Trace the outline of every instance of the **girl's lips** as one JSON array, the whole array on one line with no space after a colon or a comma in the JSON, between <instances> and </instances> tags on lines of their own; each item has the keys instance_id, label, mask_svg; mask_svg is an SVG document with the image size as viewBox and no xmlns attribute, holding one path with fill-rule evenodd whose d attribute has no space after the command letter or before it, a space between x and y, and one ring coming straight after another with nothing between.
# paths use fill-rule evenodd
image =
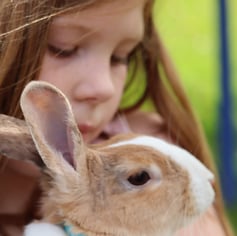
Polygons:
<instances>
[{"instance_id":1,"label":"girl's lips","mask_svg":"<svg viewBox=\"0 0 237 236\"><path fill-rule=\"evenodd\" d=\"M82 134L86 134L93 131L94 129L94 127L88 124L80 124L82 125L78 125L78 127L80 131Z\"/></svg>"}]
</instances>

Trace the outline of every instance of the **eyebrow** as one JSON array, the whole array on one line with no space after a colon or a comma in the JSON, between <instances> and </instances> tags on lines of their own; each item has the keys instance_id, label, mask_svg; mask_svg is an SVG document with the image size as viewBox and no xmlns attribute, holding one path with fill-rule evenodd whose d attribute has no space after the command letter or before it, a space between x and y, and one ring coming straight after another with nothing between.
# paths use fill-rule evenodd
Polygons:
<instances>
[{"instance_id":1,"label":"eyebrow","mask_svg":"<svg viewBox=\"0 0 237 236\"><path fill-rule=\"evenodd\" d=\"M89 27L82 25L77 22L75 24L75 21L70 19L64 18L63 22L62 20L61 22L60 18L54 18L56 19L52 21L52 26L54 26L62 28L71 29L76 31L82 35L82 36L79 41L80 41L96 33L97 32L96 28L95 30L93 30ZM128 35L124 41L137 42L141 42L144 36L144 26L143 29L140 30L140 29L134 32L130 35ZM99 29L98 30L99 32Z\"/></svg>"},{"instance_id":2,"label":"eyebrow","mask_svg":"<svg viewBox=\"0 0 237 236\"><path fill-rule=\"evenodd\" d=\"M78 40L79 42L83 40L96 32L97 31L93 31L87 27L73 23L74 22L63 22L65 23L59 22L52 22L51 26L56 27L60 27L58 28L62 29L66 28L64 29L74 30L81 35L79 39Z\"/></svg>"},{"instance_id":3,"label":"eyebrow","mask_svg":"<svg viewBox=\"0 0 237 236\"><path fill-rule=\"evenodd\" d=\"M95 34L98 31L96 30L92 30L88 27L77 24L76 24L73 22L62 23L60 22L55 22L51 25L54 26L62 28L70 29L78 31L82 35L79 40L80 41L90 36L91 35ZM131 42L138 42L142 41L144 33L144 30L138 31L136 31L135 35L134 33L126 37L126 39L122 41L126 42L130 41Z\"/></svg>"},{"instance_id":4,"label":"eyebrow","mask_svg":"<svg viewBox=\"0 0 237 236\"><path fill-rule=\"evenodd\" d=\"M67 28L76 29L77 31L88 32L90 31L89 28L78 24L76 24L73 22L68 21L64 22L56 21L57 22L53 21L52 21L51 25L54 26L62 28Z\"/></svg>"}]
</instances>

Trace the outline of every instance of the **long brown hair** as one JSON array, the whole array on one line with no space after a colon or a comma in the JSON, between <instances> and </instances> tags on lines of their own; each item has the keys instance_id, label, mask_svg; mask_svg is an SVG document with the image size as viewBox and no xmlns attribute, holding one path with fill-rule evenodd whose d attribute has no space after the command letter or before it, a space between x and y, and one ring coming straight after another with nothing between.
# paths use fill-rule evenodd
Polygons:
<instances>
[{"instance_id":1,"label":"long brown hair","mask_svg":"<svg viewBox=\"0 0 237 236\"><path fill-rule=\"evenodd\" d=\"M61 14L78 6L83 9L99 2L103 3L110 0L45 0L16 0L18 1L1 0L0 7L0 95L0 113L4 113L13 116L21 118L22 114L19 105L19 100L22 90L29 81L37 79L39 72L41 63L47 44L47 33L52 17ZM211 156L202 130L194 114L177 75L153 23L152 14L153 0L147 0L144 11L145 31L143 40L137 48L135 55L140 55L146 76L145 90L136 103L131 106L130 109L135 109L147 98L151 99L156 110L165 121L167 133L181 146L188 150L204 163L207 167L217 174L213 161ZM218 179L214 186L217 193L217 198L215 204L216 210L225 230L227 235L232 235L224 210L223 202Z\"/></svg>"},{"instance_id":2,"label":"long brown hair","mask_svg":"<svg viewBox=\"0 0 237 236\"><path fill-rule=\"evenodd\" d=\"M192 153L211 170L215 173L216 179L214 186L216 193L216 200L214 205L227 236L233 235L233 233L226 216L217 170L215 165L202 128L194 113L186 95L170 58L155 27L151 14L148 14L146 25L146 31L145 36L148 40L144 40L144 44L142 49L144 66L146 71L147 85L145 92L152 100L157 111L166 122L167 133L170 134L171 138L184 148Z\"/></svg>"}]
</instances>

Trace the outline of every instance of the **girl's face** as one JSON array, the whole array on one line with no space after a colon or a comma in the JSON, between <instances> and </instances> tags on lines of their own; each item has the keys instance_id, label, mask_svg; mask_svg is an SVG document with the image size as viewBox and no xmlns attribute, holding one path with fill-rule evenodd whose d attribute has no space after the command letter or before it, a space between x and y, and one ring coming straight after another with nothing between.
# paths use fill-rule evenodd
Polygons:
<instances>
[{"instance_id":1,"label":"girl's face","mask_svg":"<svg viewBox=\"0 0 237 236\"><path fill-rule=\"evenodd\" d=\"M50 82L63 91L70 101L79 128L83 135L87 143L96 138L108 122L112 119L118 108L123 91L127 73L127 62L130 54L143 38L144 28L143 16L144 0L123 0L95 6L82 11L75 12L57 17L53 20L49 31L48 44L48 48L45 54L39 79Z\"/></svg>"}]
</instances>

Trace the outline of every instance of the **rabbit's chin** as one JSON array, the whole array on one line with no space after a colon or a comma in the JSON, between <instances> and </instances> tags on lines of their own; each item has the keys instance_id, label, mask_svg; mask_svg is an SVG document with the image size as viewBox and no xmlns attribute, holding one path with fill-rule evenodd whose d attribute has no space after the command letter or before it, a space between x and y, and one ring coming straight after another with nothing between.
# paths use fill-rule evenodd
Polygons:
<instances>
[{"instance_id":1,"label":"rabbit's chin","mask_svg":"<svg viewBox=\"0 0 237 236\"><path fill-rule=\"evenodd\" d=\"M67 236L63 229L59 226L48 223L40 222L33 222L25 227L23 236Z\"/></svg>"}]
</instances>

